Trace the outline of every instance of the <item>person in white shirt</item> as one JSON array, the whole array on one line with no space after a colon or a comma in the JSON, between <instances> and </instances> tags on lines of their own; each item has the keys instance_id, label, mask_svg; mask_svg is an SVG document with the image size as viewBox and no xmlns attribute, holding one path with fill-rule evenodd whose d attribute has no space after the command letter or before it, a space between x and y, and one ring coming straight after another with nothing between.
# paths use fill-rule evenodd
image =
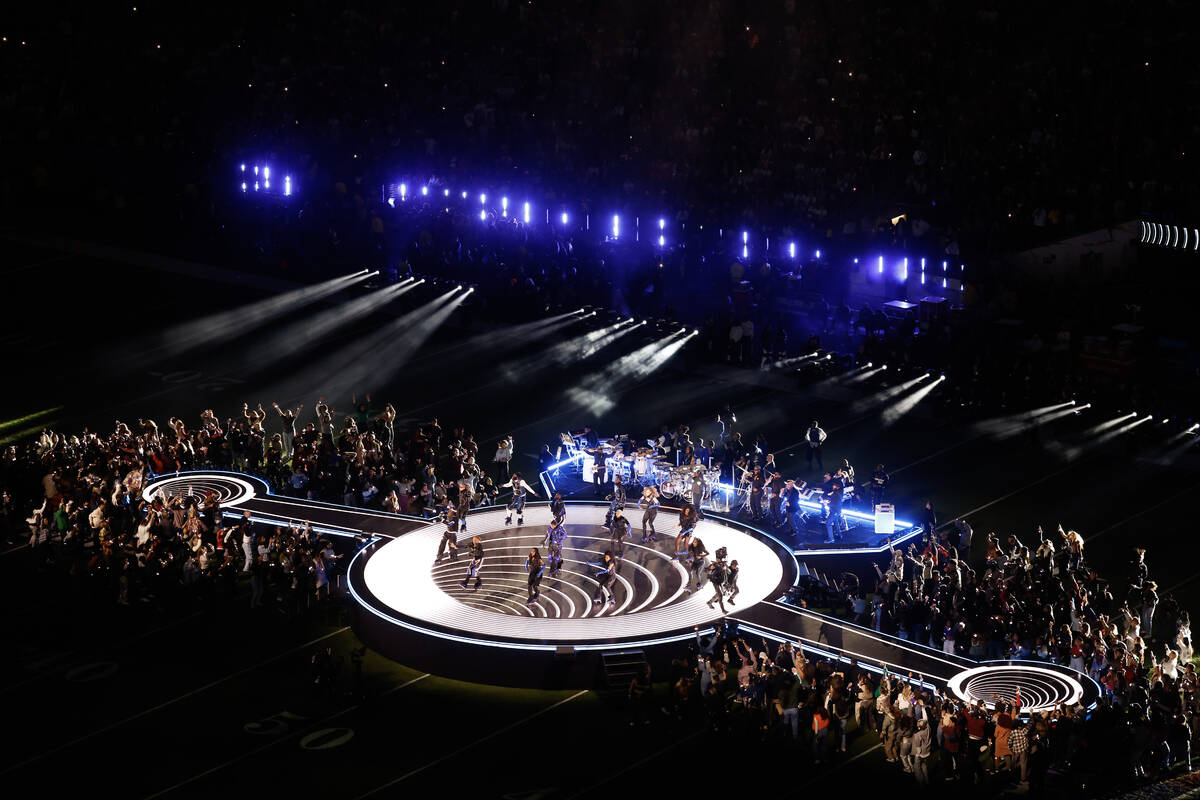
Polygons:
<instances>
[{"instance_id":1,"label":"person in white shirt","mask_svg":"<svg viewBox=\"0 0 1200 800\"><path fill-rule=\"evenodd\" d=\"M500 440L493 461L497 466L497 481L505 480L509 475L509 469L510 463L514 450L514 441L511 435Z\"/></svg>"}]
</instances>

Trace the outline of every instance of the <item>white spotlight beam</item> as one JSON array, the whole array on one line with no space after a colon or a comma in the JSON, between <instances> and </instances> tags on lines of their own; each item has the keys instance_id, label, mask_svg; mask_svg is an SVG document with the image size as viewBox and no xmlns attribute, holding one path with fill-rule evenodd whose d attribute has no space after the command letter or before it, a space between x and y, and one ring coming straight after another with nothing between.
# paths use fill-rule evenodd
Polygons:
<instances>
[{"instance_id":1,"label":"white spotlight beam","mask_svg":"<svg viewBox=\"0 0 1200 800\"><path fill-rule=\"evenodd\" d=\"M318 284L293 290L194 321L175 326L164 333L158 346L136 357L141 359L153 355L171 356L180 354L201 345L213 345L231 340L280 317L331 295L378 273L360 270L355 273L338 277Z\"/></svg>"},{"instance_id":2,"label":"white spotlight beam","mask_svg":"<svg viewBox=\"0 0 1200 800\"><path fill-rule=\"evenodd\" d=\"M252 364L262 364L274 362L279 356L308 348L339 328L365 317L414 288L416 284L411 277L401 282L372 292L330 309L325 310L311 317L296 322L277 332L250 349L247 360Z\"/></svg>"},{"instance_id":3,"label":"white spotlight beam","mask_svg":"<svg viewBox=\"0 0 1200 800\"><path fill-rule=\"evenodd\" d=\"M912 388L922 381L930 377L929 372L910 380L881 391L871 396L857 401L851 405L852 413L858 414L885 403Z\"/></svg>"},{"instance_id":4,"label":"white spotlight beam","mask_svg":"<svg viewBox=\"0 0 1200 800\"><path fill-rule=\"evenodd\" d=\"M1084 431L1082 435L1089 436L1101 433L1137 416L1135 411L1130 413L1111 419L1096 425Z\"/></svg>"},{"instance_id":5,"label":"white spotlight beam","mask_svg":"<svg viewBox=\"0 0 1200 800\"><path fill-rule=\"evenodd\" d=\"M942 376L928 384L919 387L909 395L903 396L893 404L884 410L881 417L881 423L885 426L890 426L894 424L911 411L940 384L946 379Z\"/></svg>"}]
</instances>

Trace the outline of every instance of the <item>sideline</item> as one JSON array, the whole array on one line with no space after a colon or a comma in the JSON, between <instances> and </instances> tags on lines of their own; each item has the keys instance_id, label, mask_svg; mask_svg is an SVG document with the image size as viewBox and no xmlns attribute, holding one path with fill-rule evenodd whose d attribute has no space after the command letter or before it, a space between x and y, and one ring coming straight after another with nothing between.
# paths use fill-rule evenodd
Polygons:
<instances>
[{"instance_id":1,"label":"sideline","mask_svg":"<svg viewBox=\"0 0 1200 800\"><path fill-rule=\"evenodd\" d=\"M320 637L276 655L171 699L69 741L0 770L0 776L9 774L90 739L113 730L125 724L148 715L212 688L323 641L350 630L350 626L345 626Z\"/></svg>"},{"instance_id":2,"label":"sideline","mask_svg":"<svg viewBox=\"0 0 1200 800\"><path fill-rule=\"evenodd\" d=\"M246 751L231 759L192 776L180 782L146 796L145 800L149 800L162 796L260 753L285 741L292 739L362 707L368 701L364 700L351 706L345 708L286 735L272 740L252 750ZM374 702L427 678L431 677L431 673L425 673L395 686L369 699Z\"/></svg>"},{"instance_id":3,"label":"sideline","mask_svg":"<svg viewBox=\"0 0 1200 800\"><path fill-rule=\"evenodd\" d=\"M495 738L584 695L588 694L590 690L582 690L551 705L465 745L422 766L412 770L386 783L380 785L356 797L355 800L371 796L402 782L428 769L453 758L473 748L478 745Z\"/></svg>"}]
</instances>

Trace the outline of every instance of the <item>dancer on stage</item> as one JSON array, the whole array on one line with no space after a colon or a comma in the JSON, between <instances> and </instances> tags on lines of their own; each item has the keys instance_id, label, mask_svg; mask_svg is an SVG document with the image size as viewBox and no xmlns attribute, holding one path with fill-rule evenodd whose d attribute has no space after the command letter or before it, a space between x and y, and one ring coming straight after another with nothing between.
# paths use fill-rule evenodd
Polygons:
<instances>
[{"instance_id":1,"label":"dancer on stage","mask_svg":"<svg viewBox=\"0 0 1200 800\"><path fill-rule=\"evenodd\" d=\"M642 543L654 542L655 536L654 524L660 504L657 487L648 486L643 489L642 495L638 502L638 507L643 509L641 524L643 534L641 539ZM647 535L647 526L650 530Z\"/></svg>"},{"instance_id":2,"label":"dancer on stage","mask_svg":"<svg viewBox=\"0 0 1200 800\"><path fill-rule=\"evenodd\" d=\"M512 488L513 496L508 505L505 525L511 524L514 510L517 516L517 525L523 525L523 510L526 500L526 494L532 494L536 497L537 493L525 483L519 472L513 472L510 480L506 483L498 485L497 489Z\"/></svg>"},{"instance_id":3,"label":"dancer on stage","mask_svg":"<svg viewBox=\"0 0 1200 800\"><path fill-rule=\"evenodd\" d=\"M613 490L611 495L609 495L610 504L604 527L612 528L615 511L624 509L626 502L626 490L623 484L621 476L617 475L613 477Z\"/></svg>"},{"instance_id":4,"label":"dancer on stage","mask_svg":"<svg viewBox=\"0 0 1200 800\"><path fill-rule=\"evenodd\" d=\"M739 564L737 560L733 560L726 571L724 588L728 595L727 599L730 605L735 605L734 599L740 591L737 584L739 573Z\"/></svg>"},{"instance_id":5,"label":"dancer on stage","mask_svg":"<svg viewBox=\"0 0 1200 800\"><path fill-rule=\"evenodd\" d=\"M482 585L482 581L478 574L484 559L484 549L480 537L474 536L470 548L472 561L468 567L467 573L460 585L465 589L470 579L475 578L474 582L473 589L478 590Z\"/></svg>"},{"instance_id":6,"label":"dancer on stage","mask_svg":"<svg viewBox=\"0 0 1200 800\"><path fill-rule=\"evenodd\" d=\"M605 596L607 596L607 604L612 605L616 604L615 595L610 588L615 576L617 562L612 552L606 551L599 562L588 562L599 571L594 575L598 585L594 598L594 605L601 605L604 601Z\"/></svg>"},{"instance_id":7,"label":"dancer on stage","mask_svg":"<svg viewBox=\"0 0 1200 800\"><path fill-rule=\"evenodd\" d=\"M680 530L675 539L675 554L677 560L686 572L689 567L690 548L693 532L697 523L694 513L689 505L685 505L679 515L679 522L676 527Z\"/></svg>"},{"instance_id":8,"label":"dancer on stage","mask_svg":"<svg viewBox=\"0 0 1200 800\"><path fill-rule=\"evenodd\" d=\"M565 519L566 509L565 502L561 493L556 492L551 499L549 508L552 518L556 520L561 524Z\"/></svg>"},{"instance_id":9,"label":"dancer on stage","mask_svg":"<svg viewBox=\"0 0 1200 800\"><path fill-rule=\"evenodd\" d=\"M708 608L713 608L714 602L719 603L723 614L727 613L724 603L724 597L725 583L727 576L725 561L719 557L709 568L708 573L709 580L715 591L713 596L708 602ZM718 551L718 556L723 552L723 548Z\"/></svg>"},{"instance_id":10,"label":"dancer on stage","mask_svg":"<svg viewBox=\"0 0 1200 800\"><path fill-rule=\"evenodd\" d=\"M457 485L458 493L456 511L456 515L459 526L459 530L464 533L467 529L466 524L466 519L469 512L472 498L472 491L469 483L465 480L460 480Z\"/></svg>"},{"instance_id":11,"label":"dancer on stage","mask_svg":"<svg viewBox=\"0 0 1200 800\"><path fill-rule=\"evenodd\" d=\"M611 536L611 550L617 559L623 558L624 553L625 539L631 536L631 526L629 521L623 514L622 508L615 508L610 530Z\"/></svg>"},{"instance_id":12,"label":"dancer on stage","mask_svg":"<svg viewBox=\"0 0 1200 800\"><path fill-rule=\"evenodd\" d=\"M702 540L698 537L693 537L689 549L689 554L691 566L691 575L695 582L695 591L699 591L703 585L705 576L706 558L709 553L706 548Z\"/></svg>"},{"instance_id":13,"label":"dancer on stage","mask_svg":"<svg viewBox=\"0 0 1200 800\"><path fill-rule=\"evenodd\" d=\"M451 562L457 558L457 536L459 521L454 508L448 508L445 513L444 520L446 527L438 548L435 564L439 564L448 549Z\"/></svg>"},{"instance_id":14,"label":"dancer on stage","mask_svg":"<svg viewBox=\"0 0 1200 800\"><path fill-rule=\"evenodd\" d=\"M533 548L527 558L525 568L528 574L527 586L528 594L527 604L533 604L540 595L540 585L546 566L537 548Z\"/></svg>"},{"instance_id":15,"label":"dancer on stage","mask_svg":"<svg viewBox=\"0 0 1200 800\"><path fill-rule=\"evenodd\" d=\"M557 577L563 562L561 549L565 536L565 529L560 518L555 518L548 527L547 538L547 570L552 577Z\"/></svg>"}]
</instances>

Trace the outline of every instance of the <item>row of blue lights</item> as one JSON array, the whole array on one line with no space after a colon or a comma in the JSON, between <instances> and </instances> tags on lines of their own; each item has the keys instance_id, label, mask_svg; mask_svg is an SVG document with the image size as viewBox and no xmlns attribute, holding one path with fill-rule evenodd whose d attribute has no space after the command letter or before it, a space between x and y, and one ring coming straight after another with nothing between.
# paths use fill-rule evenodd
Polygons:
<instances>
[{"instance_id":1,"label":"row of blue lights","mask_svg":"<svg viewBox=\"0 0 1200 800\"><path fill-rule=\"evenodd\" d=\"M521 202L519 214L515 208L510 215L510 201L507 195L499 197L499 207L488 204L488 193L479 192L479 220L486 223L492 213L497 213L500 219L529 224L533 223L533 206L529 200ZM253 165L253 181L247 170L247 164L241 165L241 189L243 193L270 191L270 166ZM407 203L414 197L407 180L384 186L384 199L391 208ZM556 223L561 229L570 229L572 218L568 210L563 207L555 218L547 206L544 216L547 226ZM963 263L958 265L957 275L952 276L949 261L942 260L941 288L950 288L949 281L952 277L961 281L965 269ZM669 242L667 218L658 217L655 244L665 251ZM620 241L623 233L621 214L613 213L607 235L608 240L615 242ZM741 260L749 260L754 248L749 229L741 231ZM904 257L895 266L893 273L900 283L907 283L909 276L909 257ZM796 241L791 239L781 251L791 260L797 260L801 253ZM426 202L437 193L428 183L421 183L415 193ZM453 193L448 187L439 187L448 214ZM292 196L294 189L290 176L285 176L282 195ZM926 285L926 260L923 256L920 260L920 284ZM634 241L640 241L640 218L635 216L633 228ZM883 275L885 271L885 259L882 255L877 258L878 274ZM591 230L590 213L582 215L584 230ZM771 252L770 237L764 237L763 255ZM472 194L466 190L458 192L460 200L467 201ZM821 249L814 249L814 259L820 261L822 257ZM719 227L718 235L723 237L724 229ZM852 263L859 264L859 258L854 258Z\"/></svg>"},{"instance_id":2,"label":"row of blue lights","mask_svg":"<svg viewBox=\"0 0 1200 800\"><path fill-rule=\"evenodd\" d=\"M269 165L251 165L251 169L243 162L240 166L240 188L243 193L248 193L252 187L253 192L272 192L270 180L271 169ZM285 174L283 184L281 188L283 196L290 197L294 191L291 176ZM279 194L279 187L274 192Z\"/></svg>"}]
</instances>

